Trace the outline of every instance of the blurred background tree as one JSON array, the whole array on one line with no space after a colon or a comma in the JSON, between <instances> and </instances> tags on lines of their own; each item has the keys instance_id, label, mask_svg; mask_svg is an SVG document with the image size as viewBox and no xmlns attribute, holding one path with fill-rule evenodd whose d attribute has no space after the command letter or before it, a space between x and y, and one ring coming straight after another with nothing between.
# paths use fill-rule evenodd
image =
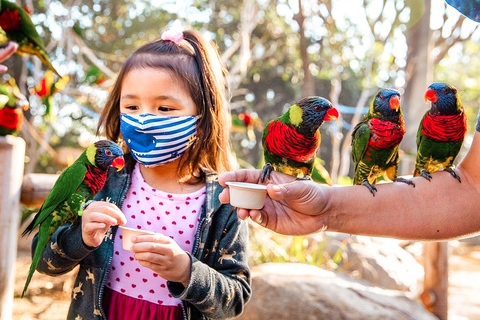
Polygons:
<instances>
[{"instance_id":1,"label":"blurred background tree","mask_svg":"<svg viewBox=\"0 0 480 320\"><path fill-rule=\"evenodd\" d=\"M328 0L324 1L302 0L182 1L110 0L63 1L49 0L36 1L22 0L16 2L31 9L31 17L44 41L54 66L63 75L68 74L71 80L64 89L53 95L52 117L45 117L46 106L33 89L40 84L45 74L44 68L35 56L9 58L10 73L31 102L21 134L28 146L26 172L58 172L69 162L59 161L60 147L82 148L89 143L109 90L122 63L135 48L158 37L168 27L197 29L217 45L230 74L231 91L232 139L235 154L241 167L257 167L262 165L261 133L265 123L283 113L292 102L303 96L316 94L329 98L343 113L340 122L322 125L322 146L319 155L335 183L353 174L350 156L350 135L354 126L362 117L372 97L380 88L395 87L403 93L402 105L408 131L402 144L403 174L409 174L413 168L411 155L415 153L415 136L418 123L428 106L423 102L423 93L430 81L447 81L458 88L467 111L471 137L475 118L480 106L480 84L475 73L480 65L479 49L480 27L445 4L443 0ZM468 148L471 138L467 138L464 148Z\"/></svg>"}]
</instances>

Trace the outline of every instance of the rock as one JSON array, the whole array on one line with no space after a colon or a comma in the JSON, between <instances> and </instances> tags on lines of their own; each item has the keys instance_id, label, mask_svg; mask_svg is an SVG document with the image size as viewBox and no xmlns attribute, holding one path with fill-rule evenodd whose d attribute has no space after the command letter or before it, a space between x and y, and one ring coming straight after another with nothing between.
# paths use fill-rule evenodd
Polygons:
<instances>
[{"instance_id":1,"label":"rock","mask_svg":"<svg viewBox=\"0 0 480 320\"><path fill-rule=\"evenodd\" d=\"M287 263L268 263L252 267L252 287L253 293L251 301L246 305L244 313L239 319L246 320L261 320L268 319L275 320L298 319L307 320L311 319L374 320L400 320L404 319L427 320L437 320L437 318L425 310L419 302L409 299L402 292L367 286L356 280L311 265Z\"/></svg>"},{"instance_id":2,"label":"rock","mask_svg":"<svg viewBox=\"0 0 480 320\"><path fill-rule=\"evenodd\" d=\"M332 257L338 249L342 246L342 260L340 263L340 269L351 276L351 277L368 281L373 285L386 289L408 291L415 295L421 294L423 287L424 270L422 265L407 251L400 246L400 241L395 239L360 236L355 236L339 233L328 233L326 249Z\"/></svg>"},{"instance_id":3,"label":"rock","mask_svg":"<svg viewBox=\"0 0 480 320\"><path fill-rule=\"evenodd\" d=\"M467 246L480 246L480 236L470 236L472 237L467 237L459 240L460 243Z\"/></svg>"}]
</instances>

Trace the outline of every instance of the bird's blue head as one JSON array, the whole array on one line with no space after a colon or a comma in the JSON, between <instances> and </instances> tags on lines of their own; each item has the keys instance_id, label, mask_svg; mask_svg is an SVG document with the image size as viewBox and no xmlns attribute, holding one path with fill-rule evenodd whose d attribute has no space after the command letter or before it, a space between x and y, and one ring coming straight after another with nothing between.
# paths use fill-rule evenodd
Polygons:
<instances>
[{"instance_id":1,"label":"bird's blue head","mask_svg":"<svg viewBox=\"0 0 480 320\"><path fill-rule=\"evenodd\" d=\"M432 83L428 88L425 93L425 101L431 101L431 113L438 113L442 115L451 115L459 113L459 109L463 109L462 104L458 95L457 89L453 86L446 83L436 82L438 83Z\"/></svg>"},{"instance_id":2,"label":"bird's blue head","mask_svg":"<svg viewBox=\"0 0 480 320\"><path fill-rule=\"evenodd\" d=\"M87 148L87 157L91 163L92 163L98 168L102 170L107 170L109 166L115 167L119 171L124 167L125 162L123 157L124 153L120 146L115 143L111 141L105 140L101 140L96 142Z\"/></svg>"},{"instance_id":3,"label":"bird's blue head","mask_svg":"<svg viewBox=\"0 0 480 320\"><path fill-rule=\"evenodd\" d=\"M385 118L389 118L393 119L398 118L403 114L400 107L400 94L397 90L388 88L390 89L384 89L378 92L375 97L370 107L370 113L379 115Z\"/></svg>"},{"instance_id":4,"label":"bird's blue head","mask_svg":"<svg viewBox=\"0 0 480 320\"><path fill-rule=\"evenodd\" d=\"M296 104L301 110L301 121L297 127L297 130L301 133L306 136L313 136L325 120L326 121L338 120L339 114L337 109L333 107L332 103L328 100L322 97L316 96L309 96L311 97L306 97L298 101Z\"/></svg>"}]
</instances>

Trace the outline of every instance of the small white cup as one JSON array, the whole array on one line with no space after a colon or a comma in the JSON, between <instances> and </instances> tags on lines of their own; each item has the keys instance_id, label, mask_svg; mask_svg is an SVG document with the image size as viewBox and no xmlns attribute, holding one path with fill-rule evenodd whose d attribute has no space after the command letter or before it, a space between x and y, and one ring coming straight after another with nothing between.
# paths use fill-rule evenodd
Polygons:
<instances>
[{"instance_id":1,"label":"small white cup","mask_svg":"<svg viewBox=\"0 0 480 320\"><path fill-rule=\"evenodd\" d=\"M122 230L122 246L124 250L130 251L131 248L133 244L132 241L132 237L139 235L151 235L155 234L155 232L138 229L128 228L130 227L119 226Z\"/></svg>"},{"instance_id":2,"label":"small white cup","mask_svg":"<svg viewBox=\"0 0 480 320\"><path fill-rule=\"evenodd\" d=\"M263 207L265 199L267 193L267 189L266 185L255 184L242 182L225 182L229 186L230 192L230 204L233 206L248 209L260 209Z\"/></svg>"}]
</instances>

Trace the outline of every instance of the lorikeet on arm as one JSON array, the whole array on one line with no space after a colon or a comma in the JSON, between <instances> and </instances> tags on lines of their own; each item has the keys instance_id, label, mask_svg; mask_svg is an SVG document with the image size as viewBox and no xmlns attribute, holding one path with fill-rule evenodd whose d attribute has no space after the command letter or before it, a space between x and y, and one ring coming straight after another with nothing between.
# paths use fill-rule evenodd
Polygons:
<instances>
[{"instance_id":1,"label":"lorikeet on arm","mask_svg":"<svg viewBox=\"0 0 480 320\"><path fill-rule=\"evenodd\" d=\"M1 38L3 43L0 43L0 46L4 46L9 40L18 43L17 53L23 55L27 53L35 55L58 76L61 77L52 65L45 50L43 42L38 33L28 13L14 2L6 0L0 0L0 27L3 32L1 32Z\"/></svg>"},{"instance_id":2,"label":"lorikeet on arm","mask_svg":"<svg viewBox=\"0 0 480 320\"><path fill-rule=\"evenodd\" d=\"M406 130L400 105L400 94L397 90L391 89L384 89L377 93L370 106L368 114L364 118L364 120L357 124L352 134L352 157L354 164L354 184L366 186L374 196L377 189L373 186L378 178L386 174L389 180L403 182L415 186L412 181L402 178L397 177L398 166L399 162L399 145L402 140Z\"/></svg>"},{"instance_id":3,"label":"lorikeet on arm","mask_svg":"<svg viewBox=\"0 0 480 320\"><path fill-rule=\"evenodd\" d=\"M264 181L266 177L270 178L271 171L276 170L283 173L295 176L300 179L309 179L312 171L316 155L321 143L321 136L319 130L324 121L330 121L338 119L339 115L338 111L333 107L332 103L323 97L312 96L303 98L293 105L281 116L267 123L263 131L262 139L264 150L264 156L266 164L263 169L261 180Z\"/></svg>"},{"instance_id":4,"label":"lorikeet on arm","mask_svg":"<svg viewBox=\"0 0 480 320\"><path fill-rule=\"evenodd\" d=\"M419 175L429 180L433 179L429 173L438 171L442 169L448 172L460 182L460 178L454 169L453 163L461 148L467 128L467 118L461 101L456 88L451 85L444 83L432 83L425 93L425 101L431 101L431 107L425 114L419 126L417 133L417 154L415 166L414 177Z\"/></svg>"},{"instance_id":5,"label":"lorikeet on arm","mask_svg":"<svg viewBox=\"0 0 480 320\"><path fill-rule=\"evenodd\" d=\"M74 223L78 217L83 213L82 204L91 199L105 185L108 168L111 166L121 170L124 165L123 151L118 145L110 141L105 140L101 140L89 146L72 165L63 171L32 222L23 233L23 235L29 234L39 225L38 240L26 282L22 294L22 298L25 293L35 270L40 260L43 251L47 245L57 228L68 223Z\"/></svg>"}]
</instances>

